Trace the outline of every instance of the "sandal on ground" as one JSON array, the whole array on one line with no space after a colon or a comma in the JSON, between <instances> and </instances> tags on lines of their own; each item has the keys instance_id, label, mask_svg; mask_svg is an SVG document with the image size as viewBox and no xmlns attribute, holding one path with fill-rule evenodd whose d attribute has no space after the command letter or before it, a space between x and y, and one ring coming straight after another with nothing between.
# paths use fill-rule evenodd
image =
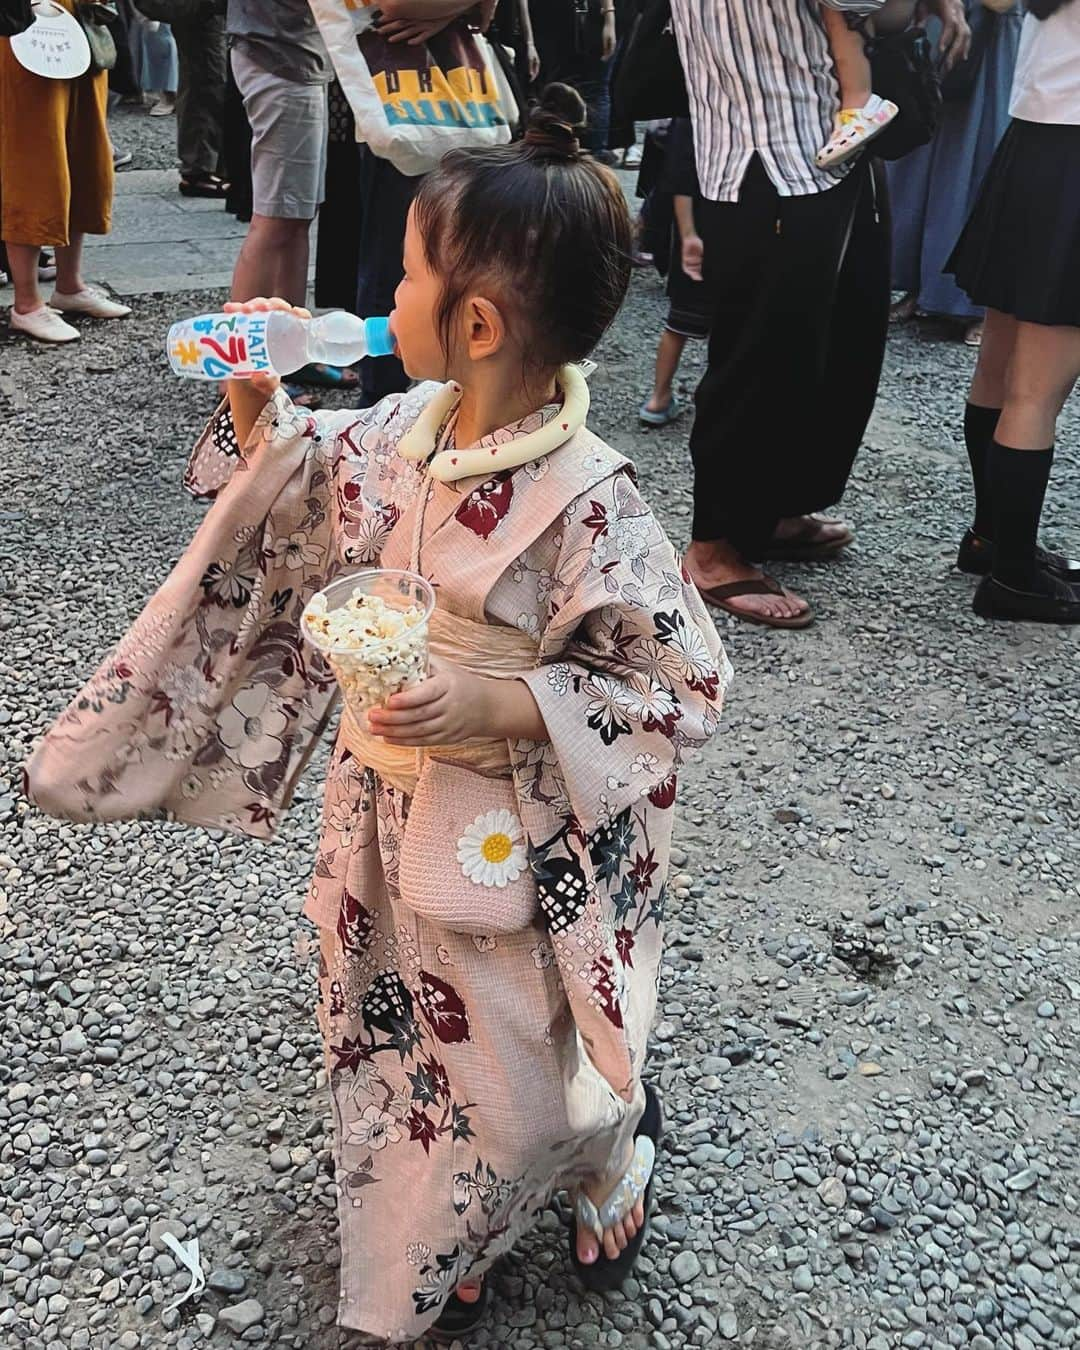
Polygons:
<instances>
[{"instance_id":1,"label":"sandal on ground","mask_svg":"<svg viewBox=\"0 0 1080 1350\"><path fill-rule=\"evenodd\" d=\"M977 348L981 347L983 338L984 326L983 321L979 320L968 325L965 330L963 340L965 346L973 348Z\"/></svg>"},{"instance_id":2,"label":"sandal on ground","mask_svg":"<svg viewBox=\"0 0 1080 1350\"><path fill-rule=\"evenodd\" d=\"M672 397L664 408L658 410L650 409L646 400L639 410L639 419L643 424L653 427L662 427L674 422L681 416L685 410L675 397Z\"/></svg>"},{"instance_id":3,"label":"sandal on ground","mask_svg":"<svg viewBox=\"0 0 1080 1350\"><path fill-rule=\"evenodd\" d=\"M649 1226L656 1156L663 1132L663 1116L660 1098L651 1086L645 1085L645 1108L635 1132L635 1153L630 1165L609 1197L598 1209L583 1191L577 1195L575 1203L575 1221L570 1230L570 1260L583 1284L589 1291L604 1292L620 1288L631 1275ZM603 1249L603 1230L628 1216L639 1199L644 1201L644 1221L624 1250L613 1260L607 1257ZM580 1227L590 1228L597 1236L600 1247L596 1262L584 1264L577 1255L577 1236Z\"/></svg>"},{"instance_id":4,"label":"sandal on ground","mask_svg":"<svg viewBox=\"0 0 1080 1350\"><path fill-rule=\"evenodd\" d=\"M467 1335L478 1328L487 1316L491 1299L490 1281L484 1278L479 1298L471 1303L464 1301L454 1291L447 1300L438 1318L429 1331L430 1338L447 1343Z\"/></svg>"},{"instance_id":5,"label":"sandal on ground","mask_svg":"<svg viewBox=\"0 0 1080 1350\"><path fill-rule=\"evenodd\" d=\"M741 596L763 594L784 595L784 588L772 577L766 574L762 578L739 581L704 589L699 588L702 599L709 605L722 610L743 621L764 626L785 629L802 629L812 625L815 615L809 606L804 613L789 617L781 617L752 612L730 603Z\"/></svg>"},{"instance_id":6,"label":"sandal on ground","mask_svg":"<svg viewBox=\"0 0 1080 1350\"><path fill-rule=\"evenodd\" d=\"M974 612L981 618L1059 624L1080 624L1080 591L1058 577L1044 570L1043 578L1048 584L1044 590L1032 591L1014 588L991 576L985 577L978 586L973 601Z\"/></svg>"},{"instance_id":7,"label":"sandal on ground","mask_svg":"<svg viewBox=\"0 0 1080 1350\"><path fill-rule=\"evenodd\" d=\"M993 542L969 529L963 535L958 551L956 565L959 570L971 575L986 576L991 573L993 557ZM1036 562L1043 569L1074 586L1080 585L1080 560L1072 559L1062 554L1037 547L1035 553Z\"/></svg>"},{"instance_id":8,"label":"sandal on ground","mask_svg":"<svg viewBox=\"0 0 1080 1350\"><path fill-rule=\"evenodd\" d=\"M843 522L830 520L817 515L812 515L807 518L811 522L809 527L794 535L782 538L776 537L770 540L762 555L764 559L775 561L822 561L832 559L854 541L854 531ZM830 534L830 528L838 532Z\"/></svg>"},{"instance_id":9,"label":"sandal on ground","mask_svg":"<svg viewBox=\"0 0 1080 1350\"><path fill-rule=\"evenodd\" d=\"M227 195L230 185L215 174L208 174L193 178L181 178L179 182L179 193L187 197L200 198L223 198Z\"/></svg>"},{"instance_id":10,"label":"sandal on ground","mask_svg":"<svg viewBox=\"0 0 1080 1350\"><path fill-rule=\"evenodd\" d=\"M290 382L301 386L334 389L351 390L359 387L360 381L358 374L349 367L340 367L328 364L314 362L305 365L290 375Z\"/></svg>"},{"instance_id":11,"label":"sandal on ground","mask_svg":"<svg viewBox=\"0 0 1080 1350\"><path fill-rule=\"evenodd\" d=\"M889 324L895 324L907 323L916 317L918 309L917 296L913 293L909 292L902 295L900 299L889 306Z\"/></svg>"}]
</instances>

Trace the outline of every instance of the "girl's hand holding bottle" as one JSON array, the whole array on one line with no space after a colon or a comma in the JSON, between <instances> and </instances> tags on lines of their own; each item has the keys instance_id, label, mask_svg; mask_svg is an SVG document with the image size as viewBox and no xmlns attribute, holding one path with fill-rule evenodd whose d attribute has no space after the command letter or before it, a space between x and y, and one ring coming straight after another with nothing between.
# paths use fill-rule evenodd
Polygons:
<instances>
[{"instance_id":1,"label":"girl's hand holding bottle","mask_svg":"<svg viewBox=\"0 0 1080 1350\"><path fill-rule=\"evenodd\" d=\"M391 697L384 708L370 708L367 714L369 730L389 743L405 747L422 747L459 744L473 738L545 741L550 737L529 687L519 679L485 679L451 663L432 657L428 679Z\"/></svg>"},{"instance_id":2,"label":"girl's hand holding bottle","mask_svg":"<svg viewBox=\"0 0 1080 1350\"><path fill-rule=\"evenodd\" d=\"M278 375L258 374L242 379L229 379L226 384L235 433L240 446L244 444L259 414L281 384ZM259 297L245 302L227 302L223 308L224 312L245 314L274 311L289 312L302 319L311 319L308 309L291 305L283 299Z\"/></svg>"}]
</instances>

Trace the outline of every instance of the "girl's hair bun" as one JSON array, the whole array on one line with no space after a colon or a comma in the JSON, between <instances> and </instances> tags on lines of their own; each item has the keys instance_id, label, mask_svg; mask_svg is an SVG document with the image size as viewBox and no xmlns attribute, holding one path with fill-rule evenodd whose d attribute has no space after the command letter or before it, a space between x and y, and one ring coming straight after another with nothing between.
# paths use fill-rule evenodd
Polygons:
<instances>
[{"instance_id":1,"label":"girl's hair bun","mask_svg":"<svg viewBox=\"0 0 1080 1350\"><path fill-rule=\"evenodd\" d=\"M532 110L523 141L546 158L569 161L579 158L581 151L579 135L586 123L586 106L578 92L566 84L552 83L545 88L539 104Z\"/></svg>"}]
</instances>

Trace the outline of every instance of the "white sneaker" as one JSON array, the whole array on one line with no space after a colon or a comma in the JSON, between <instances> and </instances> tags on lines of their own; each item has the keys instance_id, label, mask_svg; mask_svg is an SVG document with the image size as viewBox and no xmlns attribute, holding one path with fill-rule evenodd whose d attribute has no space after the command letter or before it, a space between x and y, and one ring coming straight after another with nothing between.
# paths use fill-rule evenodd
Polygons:
<instances>
[{"instance_id":1,"label":"white sneaker","mask_svg":"<svg viewBox=\"0 0 1080 1350\"><path fill-rule=\"evenodd\" d=\"M176 110L175 103L175 95L163 94L152 106L149 111L150 117L158 117L174 115Z\"/></svg>"},{"instance_id":2,"label":"white sneaker","mask_svg":"<svg viewBox=\"0 0 1080 1350\"><path fill-rule=\"evenodd\" d=\"M56 310L44 304L40 308L25 314L17 312L13 306L10 312L10 326L13 332L21 332L41 342L61 344L77 340L81 337L78 330L66 322Z\"/></svg>"},{"instance_id":3,"label":"white sneaker","mask_svg":"<svg viewBox=\"0 0 1080 1350\"><path fill-rule=\"evenodd\" d=\"M55 290L49 303L53 309L65 313L80 313L94 318L107 319L121 318L131 315L131 308L113 300L97 287L87 286L77 293L68 295Z\"/></svg>"},{"instance_id":4,"label":"white sneaker","mask_svg":"<svg viewBox=\"0 0 1080 1350\"><path fill-rule=\"evenodd\" d=\"M842 109L838 115L833 135L815 158L816 166L823 168L835 166L845 162L861 151L868 142L881 133L900 111L895 103L872 94L869 100L862 108Z\"/></svg>"}]
</instances>

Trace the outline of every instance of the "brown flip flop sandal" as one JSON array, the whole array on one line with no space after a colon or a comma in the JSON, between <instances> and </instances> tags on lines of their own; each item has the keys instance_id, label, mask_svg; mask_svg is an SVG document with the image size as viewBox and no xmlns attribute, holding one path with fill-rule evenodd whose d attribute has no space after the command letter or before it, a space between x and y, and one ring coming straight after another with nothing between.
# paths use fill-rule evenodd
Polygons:
<instances>
[{"instance_id":1,"label":"brown flip flop sandal","mask_svg":"<svg viewBox=\"0 0 1080 1350\"><path fill-rule=\"evenodd\" d=\"M791 618L774 617L752 613L733 605L728 602L743 595L762 594L783 595L783 587L772 577L766 574L762 578L730 583L701 590L700 594L706 603L724 611L745 622L782 629L803 629L813 623L815 615L809 607L805 613Z\"/></svg>"}]
</instances>

